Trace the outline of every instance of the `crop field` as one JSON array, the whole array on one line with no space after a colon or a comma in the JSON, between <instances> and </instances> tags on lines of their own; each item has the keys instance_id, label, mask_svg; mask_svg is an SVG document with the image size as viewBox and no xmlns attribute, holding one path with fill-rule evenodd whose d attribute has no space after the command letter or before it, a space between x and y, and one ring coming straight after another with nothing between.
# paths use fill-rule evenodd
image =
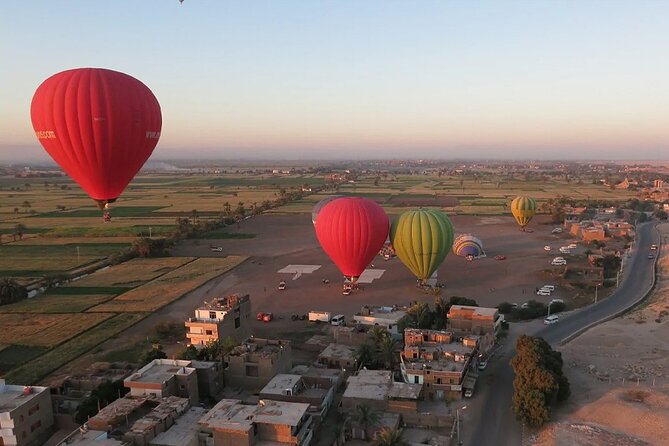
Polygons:
<instances>
[{"instance_id":1,"label":"crop field","mask_svg":"<svg viewBox=\"0 0 669 446\"><path fill-rule=\"evenodd\" d=\"M79 335L51 350L42 354L18 367L11 370L5 375L5 379L13 383L34 384L52 372L80 356L111 337L115 336L144 318L147 314L139 313L112 315L94 328Z\"/></svg>"},{"instance_id":2,"label":"crop field","mask_svg":"<svg viewBox=\"0 0 669 446\"><path fill-rule=\"evenodd\" d=\"M25 300L12 304L0 306L0 313L41 313L45 314L54 313L77 313L107 301L113 298L115 294L96 294L66 295L46 294L34 298Z\"/></svg>"},{"instance_id":3,"label":"crop field","mask_svg":"<svg viewBox=\"0 0 669 446\"><path fill-rule=\"evenodd\" d=\"M90 308L87 312L152 312L166 305L179 298L189 291L198 287L215 277L228 271L243 262L247 258L242 256L230 256L223 258L200 258L154 280L120 295L113 299L100 305Z\"/></svg>"},{"instance_id":4,"label":"crop field","mask_svg":"<svg viewBox=\"0 0 669 446\"><path fill-rule=\"evenodd\" d=\"M82 313L73 318L71 314L39 314L29 313L27 314L0 314L0 325L3 329L0 333L0 344L12 344L45 347L53 347L115 315L112 314L98 313Z\"/></svg>"},{"instance_id":5,"label":"crop field","mask_svg":"<svg viewBox=\"0 0 669 446\"><path fill-rule=\"evenodd\" d=\"M92 286L99 287L135 287L143 284L159 276L170 272L194 260L194 257L166 257L162 258L139 258L102 270L69 284L70 287L88 287Z\"/></svg>"}]
</instances>

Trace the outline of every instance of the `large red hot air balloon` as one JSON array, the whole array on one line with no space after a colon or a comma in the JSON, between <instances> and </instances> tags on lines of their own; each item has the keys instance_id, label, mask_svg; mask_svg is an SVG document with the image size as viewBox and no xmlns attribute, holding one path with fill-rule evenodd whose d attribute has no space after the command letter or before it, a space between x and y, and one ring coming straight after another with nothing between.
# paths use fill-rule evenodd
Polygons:
<instances>
[{"instance_id":1,"label":"large red hot air balloon","mask_svg":"<svg viewBox=\"0 0 669 446\"><path fill-rule=\"evenodd\" d=\"M31 105L31 119L37 138L55 162L97 202L101 209L106 208L107 204L115 201L149 157L157 144L160 136L162 122L160 106L152 92L140 81L126 74L106 69L94 68L81 68L60 72L46 79L36 90Z\"/></svg>"},{"instance_id":2,"label":"large red hot air balloon","mask_svg":"<svg viewBox=\"0 0 669 446\"><path fill-rule=\"evenodd\" d=\"M332 201L322 208L318 216L318 223L315 227L317 237L323 249L341 271L345 277L354 283L384 245L388 235L389 227L389 220L383 209L376 203L368 199L356 197L342 197Z\"/></svg>"}]
</instances>

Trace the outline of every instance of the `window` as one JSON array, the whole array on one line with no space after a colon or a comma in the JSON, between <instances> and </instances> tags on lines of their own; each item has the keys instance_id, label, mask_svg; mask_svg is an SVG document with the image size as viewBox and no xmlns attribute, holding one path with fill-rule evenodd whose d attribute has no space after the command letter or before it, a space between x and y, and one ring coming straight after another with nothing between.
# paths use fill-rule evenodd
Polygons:
<instances>
[{"instance_id":1,"label":"window","mask_svg":"<svg viewBox=\"0 0 669 446\"><path fill-rule=\"evenodd\" d=\"M246 376L251 377L257 377L259 376L258 371L258 366L248 365L246 367Z\"/></svg>"},{"instance_id":2,"label":"window","mask_svg":"<svg viewBox=\"0 0 669 446\"><path fill-rule=\"evenodd\" d=\"M30 409L29 408L28 414L29 416L34 414L35 413L39 410L39 404L37 404Z\"/></svg>"},{"instance_id":3,"label":"window","mask_svg":"<svg viewBox=\"0 0 669 446\"><path fill-rule=\"evenodd\" d=\"M436 378L436 384L442 384L442 378Z\"/></svg>"},{"instance_id":4,"label":"window","mask_svg":"<svg viewBox=\"0 0 669 446\"><path fill-rule=\"evenodd\" d=\"M213 331L212 333L212 330L206 330L205 333L207 335L212 335Z\"/></svg>"},{"instance_id":5,"label":"window","mask_svg":"<svg viewBox=\"0 0 669 446\"><path fill-rule=\"evenodd\" d=\"M215 311L210 311L209 314L209 318L212 319L216 319L217 315Z\"/></svg>"},{"instance_id":6,"label":"window","mask_svg":"<svg viewBox=\"0 0 669 446\"><path fill-rule=\"evenodd\" d=\"M418 376L414 376L414 383L418 384L419 382L419 378Z\"/></svg>"},{"instance_id":7,"label":"window","mask_svg":"<svg viewBox=\"0 0 669 446\"><path fill-rule=\"evenodd\" d=\"M41 425L41 420L39 420L37 421L31 425L30 429L31 433L38 429Z\"/></svg>"},{"instance_id":8,"label":"window","mask_svg":"<svg viewBox=\"0 0 669 446\"><path fill-rule=\"evenodd\" d=\"M234 324L235 328L239 328L240 326L240 318L238 317L237 316L234 320Z\"/></svg>"}]
</instances>

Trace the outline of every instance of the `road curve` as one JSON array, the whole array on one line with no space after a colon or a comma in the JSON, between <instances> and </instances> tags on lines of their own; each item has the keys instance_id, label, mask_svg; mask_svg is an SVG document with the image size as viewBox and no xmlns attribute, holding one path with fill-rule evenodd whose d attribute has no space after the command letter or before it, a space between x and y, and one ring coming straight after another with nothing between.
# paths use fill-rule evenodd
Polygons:
<instances>
[{"instance_id":1,"label":"road curve","mask_svg":"<svg viewBox=\"0 0 669 446\"><path fill-rule=\"evenodd\" d=\"M604 321L618 316L641 301L653 287L657 254L654 261L647 258L651 244L660 245L660 238L654 222L638 225L633 255L625 265L626 272L618 289L607 298L587 307L562 316L558 324L536 328L536 324L523 325L522 331L529 335L540 336L554 346L570 341L590 328ZM463 431L462 444L466 446L498 446L511 445L516 446L522 444L523 428L513 414L511 407L514 374L509 362L515 353L515 342L519 333L507 337L497 356L496 360L492 361L487 371L481 373L474 405L483 406L478 408L471 407L471 420Z\"/></svg>"}]
</instances>

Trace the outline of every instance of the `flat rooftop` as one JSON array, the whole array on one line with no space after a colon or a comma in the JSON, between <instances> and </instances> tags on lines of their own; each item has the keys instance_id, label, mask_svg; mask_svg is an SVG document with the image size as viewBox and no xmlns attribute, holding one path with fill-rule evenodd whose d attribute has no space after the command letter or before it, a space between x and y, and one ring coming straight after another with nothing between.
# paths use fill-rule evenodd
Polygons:
<instances>
[{"instance_id":1,"label":"flat rooftop","mask_svg":"<svg viewBox=\"0 0 669 446\"><path fill-rule=\"evenodd\" d=\"M276 374L269 382L260 392L261 394L274 395L282 395L286 389L294 389L297 384L301 381L302 377L303 376L291 374Z\"/></svg>"},{"instance_id":2,"label":"flat rooftop","mask_svg":"<svg viewBox=\"0 0 669 446\"><path fill-rule=\"evenodd\" d=\"M105 431L92 430L82 431L78 429L71 434L59 443L59 445L76 446L123 446L126 444L121 441L113 439L107 437L107 432Z\"/></svg>"},{"instance_id":3,"label":"flat rooftop","mask_svg":"<svg viewBox=\"0 0 669 446\"><path fill-rule=\"evenodd\" d=\"M242 356L255 354L264 357L270 357L280 352L286 346L290 346L290 341L286 340L272 340L257 338L250 338L232 350L227 356Z\"/></svg>"},{"instance_id":4,"label":"flat rooftop","mask_svg":"<svg viewBox=\"0 0 669 446\"><path fill-rule=\"evenodd\" d=\"M419 371L426 370L433 370L460 373L464 372L465 363L445 359L435 360L409 359L405 358L404 363L407 370Z\"/></svg>"},{"instance_id":5,"label":"flat rooftop","mask_svg":"<svg viewBox=\"0 0 669 446\"><path fill-rule=\"evenodd\" d=\"M0 379L0 412L7 412L19 407L27 403L37 395L44 391L48 390L48 387L12 385L7 385L3 379Z\"/></svg>"},{"instance_id":6,"label":"flat rooftop","mask_svg":"<svg viewBox=\"0 0 669 446\"><path fill-rule=\"evenodd\" d=\"M166 431L162 432L149 442L150 446L158 444L162 446L181 446L189 444L198 436L199 430L198 422L207 411L206 409L199 407L192 407L174 422L176 423Z\"/></svg>"},{"instance_id":7,"label":"flat rooftop","mask_svg":"<svg viewBox=\"0 0 669 446\"><path fill-rule=\"evenodd\" d=\"M260 400L258 405L248 405L242 404L241 400L223 399L216 404L199 422L201 427L214 430L219 429L249 431L255 423L296 426L309 409L309 404L304 403L282 402L267 400Z\"/></svg>"},{"instance_id":8,"label":"flat rooftop","mask_svg":"<svg viewBox=\"0 0 669 446\"><path fill-rule=\"evenodd\" d=\"M373 400L387 400L390 398L417 399L422 388L422 384L410 384L393 382L391 371L384 371L360 370L356 376L350 376L347 380L347 387L343 396L345 398L357 398Z\"/></svg>"},{"instance_id":9,"label":"flat rooftop","mask_svg":"<svg viewBox=\"0 0 669 446\"><path fill-rule=\"evenodd\" d=\"M365 322L378 321L382 320L391 323L396 323L403 319L406 315L406 312L401 310L389 311L377 311L371 310L370 315L366 315L358 314L354 315L354 320L358 322Z\"/></svg>"},{"instance_id":10,"label":"flat rooftop","mask_svg":"<svg viewBox=\"0 0 669 446\"><path fill-rule=\"evenodd\" d=\"M163 359L156 359L145 366L125 379L125 383L139 382L148 383L165 383L177 374L186 375L196 372L195 368L190 367L191 361Z\"/></svg>"},{"instance_id":11,"label":"flat rooftop","mask_svg":"<svg viewBox=\"0 0 669 446\"><path fill-rule=\"evenodd\" d=\"M340 378L343 370L339 369L321 368L303 365L297 365L290 370L291 374L301 375L307 378L324 378L329 379L332 381L336 381Z\"/></svg>"},{"instance_id":12,"label":"flat rooftop","mask_svg":"<svg viewBox=\"0 0 669 446\"><path fill-rule=\"evenodd\" d=\"M479 307L463 305L452 305L449 311L449 315L452 313L470 311L474 314L479 316L486 317L493 317L499 311L495 308L485 307Z\"/></svg>"},{"instance_id":13,"label":"flat rooftop","mask_svg":"<svg viewBox=\"0 0 669 446\"><path fill-rule=\"evenodd\" d=\"M354 359L355 348L347 345L331 343L319 354L319 357L335 358Z\"/></svg>"}]
</instances>

